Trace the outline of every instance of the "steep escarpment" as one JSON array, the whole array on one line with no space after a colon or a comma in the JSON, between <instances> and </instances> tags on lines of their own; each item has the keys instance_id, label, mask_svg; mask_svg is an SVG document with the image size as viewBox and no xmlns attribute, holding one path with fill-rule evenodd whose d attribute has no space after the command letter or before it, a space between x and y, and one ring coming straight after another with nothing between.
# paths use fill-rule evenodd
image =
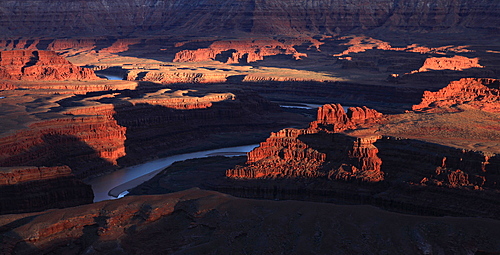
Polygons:
<instances>
[{"instance_id":1,"label":"steep escarpment","mask_svg":"<svg viewBox=\"0 0 500 255\"><path fill-rule=\"evenodd\" d=\"M423 96L422 101L420 104L413 106L413 110L418 110L423 111L428 110L432 111L441 108L457 105L465 105L488 112L500 112L500 80L494 79L486 79L464 78L457 81L453 81L447 86L436 92L426 91Z\"/></svg>"},{"instance_id":2,"label":"steep escarpment","mask_svg":"<svg viewBox=\"0 0 500 255\"><path fill-rule=\"evenodd\" d=\"M74 206L91 203L94 197L93 192L90 186L83 183L73 175L71 169L66 166L58 166L54 167L0 167L0 214L16 213L46 210L52 208L60 208Z\"/></svg>"},{"instance_id":3,"label":"steep escarpment","mask_svg":"<svg viewBox=\"0 0 500 255\"><path fill-rule=\"evenodd\" d=\"M108 116L89 116L85 117L61 118L43 121L30 125L29 129L21 130L11 135L0 138L1 149L0 166L18 166L22 165L45 166L55 166L59 164L64 164L70 166L76 176L82 178L101 173L117 164L117 159L125 155L125 148L124 144L126 128L120 125Z\"/></svg>"},{"instance_id":4,"label":"steep escarpment","mask_svg":"<svg viewBox=\"0 0 500 255\"><path fill-rule=\"evenodd\" d=\"M239 254L250 250L256 253L325 254L334 251L348 254L355 253L394 253L417 254L424 252L441 252L453 254L491 254L499 252L498 241L500 225L497 220L475 218L421 217L388 212L369 206L343 206L331 204L294 201L268 201L237 198L212 191L192 189L166 195L136 196L60 210L53 210L41 213L0 216L0 244L8 254L59 253L63 254L91 252L101 254L119 253L123 254L150 253L184 253L189 254L208 253Z\"/></svg>"},{"instance_id":5,"label":"steep escarpment","mask_svg":"<svg viewBox=\"0 0 500 255\"><path fill-rule=\"evenodd\" d=\"M60 2L31 0L22 2L14 1L2 1L1 6L0 32L6 37L71 36L122 36L144 34L172 33L198 35L235 33L280 34L293 34L304 33L309 34L346 32L354 30L363 31L381 28L390 30L423 32L450 29L459 31L467 28L474 29L497 29L499 22L497 13L500 7L496 1L448 0L444 1L432 0L418 1L412 0L396 1L392 0L374 1L364 0L353 3L342 1L311 1L297 0L275 1L207 1L194 3L183 0L168 2L158 0L150 1L143 0L137 1L82 1Z\"/></svg>"},{"instance_id":6,"label":"steep escarpment","mask_svg":"<svg viewBox=\"0 0 500 255\"><path fill-rule=\"evenodd\" d=\"M97 80L99 79L92 70L75 66L62 57L51 51L16 50L14 51L0 51L0 79L15 80Z\"/></svg>"}]
</instances>

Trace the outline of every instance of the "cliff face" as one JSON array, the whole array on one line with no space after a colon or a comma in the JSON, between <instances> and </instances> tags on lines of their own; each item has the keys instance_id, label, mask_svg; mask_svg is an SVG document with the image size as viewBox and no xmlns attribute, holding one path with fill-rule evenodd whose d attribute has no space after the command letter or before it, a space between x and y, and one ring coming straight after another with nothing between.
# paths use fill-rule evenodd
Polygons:
<instances>
[{"instance_id":1,"label":"cliff face","mask_svg":"<svg viewBox=\"0 0 500 255\"><path fill-rule=\"evenodd\" d=\"M0 168L0 214L16 213L46 210L52 208L60 208L74 206L91 203L93 200L93 192L90 186L85 184L76 178L72 173L70 168L66 166L59 166L55 167L22 167Z\"/></svg>"},{"instance_id":2,"label":"cliff face","mask_svg":"<svg viewBox=\"0 0 500 255\"><path fill-rule=\"evenodd\" d=\"M171 1L149 0L102 1L98 0L61 2L28 0L23 2L13 1L2 1L0 8L0 32L6 37L69 36L119 36L135 34L175 32L203 35L209 34L246 33L271 34L289 34L306 33L310 34L344 32L356 29L365 30L380 28L403 31L426 31L469 28L474 29L498 29L499 19L497 15L500 7L496 1L447 0L443 1L433 0L418 1L414 0L405 0L401 1L389 0L373 1L365 0L353 2L343 1L317 1L297 0L275 1L217 1L213 0L193 3L192 1L180 0Z\"/></svg>"},{"instance_id":3,"label":"cliff face","mask_svg":"<svg viewBox=\"0 0 500 255\"><path fill-rule=\"evenodd\" d=\"M449 107L456 105L465 105L488 112L500 112L500 80L494 79L463 78L458 81L454 81L445 87L436 92L425 91L421 103L417 105L413 106L413 110L424 111L434 111L440 108Z\"/></svg>"},{"instance_id":4,"label":"cliff face","mask_svg":"<svg viewBox=\"0 0 500 255\"><path fill-rule=\"evenodd\" d=\"M117 121L105 116L93 116L95 117L64 118L39 122L31 125L29 129L19 131L12 135L0 138L0 143L2 148L2 152L0 158L0 166L7 166L31 165L40 166L50 166L62 163L71 166L76 176L81 177L86 177L91 175L100 173L105 169L117 164L117 159L125 155L125 144L124 146L126 128L118 125Z\"/></svg>"},{"instance_id":5,"label":"cliff face","mask_svg":"<svg viewBox=\"0 0 500 255\"><path fill-rule=\"evenodd\" d=\"M58 56L55 52L49 51L15 50L17 51L0 51L0 79L17 80L97 80L99 79L92 70L75 66L62 57Z\"/></svg>"},{"instance_id":6,"label":"cliff face","mask_svg":"<svg viewBox=\"0 0 500 255\"><path fill-rule=\"evenodd\" d=\"M381 161L377 156L377 148L372 145L379 138L373 137L355 139L332 135L333 133L355 128L361 125L375 122L381 118L382 114L374 110L364 107L351 107L346 114L341 104L328 104L319 108L317 121L311 123L309 129L285 129L273 134L258 147L249 153L246 167L239 167L227 171L226 176L233 178L285 178L306 177L310 178L323 177L347 180L354 179L377 182L384 179L380 167Z\"/></svg>"}]
</instances>

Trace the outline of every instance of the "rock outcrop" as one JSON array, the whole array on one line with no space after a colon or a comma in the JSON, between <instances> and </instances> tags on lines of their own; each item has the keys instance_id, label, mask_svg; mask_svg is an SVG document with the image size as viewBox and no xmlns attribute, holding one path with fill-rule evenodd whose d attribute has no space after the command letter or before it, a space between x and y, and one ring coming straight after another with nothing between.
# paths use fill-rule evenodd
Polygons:
<instances>
[{"instance_id":1,"label":"rock outcrop","mask_svg":"<svg viewBox=\"0 0 500 255\"><path fill-rule=\"evenodd\" d=\"M480 65L478 58L469 58L461 56L455 56L451 57L431 57L426 59L423 65L420 69L411 72L414 73L419 72L423 72L435 70L447 70L462 71L466 69L473 68L484 68L484 66Z\"/></svg>"},{"instance_id":2,"label":"rock outcrop","mask_svg":"<svg viewBox=\"0 0 500 255\"><path fill-rule=\"evenodd\" d=\"M271 135L265 142L261 143L259 147L248 153L247 166L228 170L225 174L231 178L249 179L258 178L286 178L305 177L310 178L325 177L344 180L357 179L362 181L375 182L383 180L383 174L380 170L381 161L377 156L377 148L372 145L379 138L371 137L354 139L350 138L343 138L329 134L355 128L359 125L375 122L381 118L382 114L366 107L350 107L346 115L341 104L328 104L319 108L317 120L311 123L309 129L285 129ZM338 140L342 140L342 144L334 145ZM318 134L318 132L325 132L328 134Z\"/></svg>"},{"instance_id":3,"label":"rock outcrop","mask_svg":"<svg viewBox=\"0 0 500 255\"><path fill-rule=\"evenodd\" d=\"M215 60L229 64L238 63L249 63L263 60L265 56L282 55L291 55L296 61L302 57L307 57L308 54L300 53L292 46L301 44L295 40L290 40L286 43L275 40L250 40L218 41L214 42L207 48L192 50L183 50L177 53L174 58L173 62L198 62L202 61Z\"/></svg>"},{"instance_id":4,"label":"rock outcrop","mask_svg":"<svg viewBox=\"0 0 500 255\"><path fill-rule=\"evenodd\" d=\"M162 83L166 84L175 83L183 83L187 84L200 83L223 83L227 81L228 75L224 74L212 74L192 72L180 72L158 71L153 70L149 71L139 70L130 70L126 76L126 80L135 81L145 81Z\"/></svg>"},{"instance_id":5,"label":"rock outcrop","mask_svg":"<svg viewBox=\"0 0 500 255\"><path fill-rule=\"evenodd\" d=\"M412 109L416 111L432 111L441 110L438 108L445 108L460 105L465 105L488 112L500 112L500 80L496 79L463 78L458 81L454 81L445 87L436 92L425 91L421 103L417 105L414 105Z\"/></svg>"},{"instance_id":6,"label":"rock outcrop","mask_svg":"<svg viewBox=\"0 0 500 255\"><path fill-rule=\"evenodd\" d=\"M378 121L382 117L381 113L373 109L367 108L366 106L360 107L349 107L346 114L343 107L339 104L327 104L318 108L317 120L310 124L310 129L322 129L330 131L339 132L349 129L353 129L360 125L368 124L372 124Z\"/></svg>"},{"instance_id":7,"label":"rock outcrop","mask_svg":"<svg viewBox=\"0 0 500 255\"><path fill-rule=\"evenodd\" d=\"M54 52L50 51L16 50L14 51L0 51L0 79L15 80L96 80L101 79L96 76L92 70L75 66Z\"/></svg>"},{"instance_id":8,"label":"rock outcrop","mask_svg":"<svg viewBox=\"0 0 500 255\"><path fill-rule=\"evenodd\" d=\"M70 166L77 177L82 178L101 173L117 164L117 159L125 155L126 128L118 125L117 121L107 116L88 116L82 117L62 118L38 122L30 125L29 129L21 130L11 135L0 138L2 150L0 154L0 166L18 166L23 165L46 166L54 166L62 163ZM92 109L88 109L93 113Z\"/></svg>"},{"instance_id":9,"label":"rock outcrop","mask_svg":"<svg viewBox=\"0 0 500 255\"><path fill-rule=\"evenodd\" d=\"M242 199L211 191L192 189L166 195L144 196L134 196L61 210L52 210L42 213L21 214L0 216L0 245L4 254L34 254L39 253L80 254L84 253L105 254L171 253L194 254L202 253L237 254L251 251L258 254L279 253L302 254L306 253L319 254L332 253L368 253L413 254L442 252L446 254L494 254L500 252L498 245L500 223L496 220L478 218L422 217L388 212L369 206L353 206L295 201L274 201Z\"/></svg>"},{"instance_id":10,"label":"rock outcrop","mask_svg":"<svg viewBox=\"0 0 500 255\"><path fill-rule=\"evenodd\" d=\"M85 184L76 178L69 167L65 166L58 166L54 167L0 167L0 214L40 211L52 208L61 208L91 203L94 197L93 192L90 186Z\"/></svg>"}]
</instances>

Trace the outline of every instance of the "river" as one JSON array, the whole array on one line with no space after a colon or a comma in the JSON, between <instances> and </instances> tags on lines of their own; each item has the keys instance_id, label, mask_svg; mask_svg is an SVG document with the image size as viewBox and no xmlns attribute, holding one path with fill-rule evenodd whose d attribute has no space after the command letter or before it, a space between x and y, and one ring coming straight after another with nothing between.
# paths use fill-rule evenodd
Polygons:
<instances>
[{"instance_id":1,"label":"river","mask_svg":"<svg viewBox=\"0 0 500 255\"><path fill-rule=\"evenodd\" d=\"M123 80L123 77L115 75L107 74L100 74L98 75L103 76L109 80Z\"/></svg>"},{"instance_id":2,"label":"river","mask_svg":"<svg viewBox=\"0 0 500 255\"><path fill-rule=\"evenodd\" d=\"M316 109L324 105L325 104L312 104L296 102L292 102L294 103L285 104L279 103L279 106L283 108L306 109ZM342 106L345 112L347 112L348 108L352 106Z\"/></svg>"},{"instance_id":3,"label":"river","mask_svg":"<svg viewBox=\"0 0 500 255\"><path fill-rule=\"evenodd\" d=\"M249 145L217 149L183 154L176 155L151 161L141 164L121 169L86 181L87 184L91 185L94 192L94 202L112 199L119 197L128 192L126 191L150 179L174 162L179 161L196 158L200 158L220 155L227 156L236 156L245 155L254 148L258 146L258 144L252 144L254 145Z\"/></svg>"}]
</instances>

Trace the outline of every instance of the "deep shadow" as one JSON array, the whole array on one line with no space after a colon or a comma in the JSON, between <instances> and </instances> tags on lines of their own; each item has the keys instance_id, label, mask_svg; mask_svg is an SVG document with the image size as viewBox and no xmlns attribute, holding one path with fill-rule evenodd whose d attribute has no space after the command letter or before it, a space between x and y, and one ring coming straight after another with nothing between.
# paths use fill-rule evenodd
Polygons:
<instances>
[{"instance_id":1,"label":"deep shadow","mask_svg":"<svg viewBox=\"0 0 500 255\"><path fill-rule=\"evenodd\" d=\"M237 52L236 50L232 49L230 50L222 51L222 52L216 55L214 60L217 61L224 63L225 63L232 57L233 53Z\"/></svg>"}]
</instances>

